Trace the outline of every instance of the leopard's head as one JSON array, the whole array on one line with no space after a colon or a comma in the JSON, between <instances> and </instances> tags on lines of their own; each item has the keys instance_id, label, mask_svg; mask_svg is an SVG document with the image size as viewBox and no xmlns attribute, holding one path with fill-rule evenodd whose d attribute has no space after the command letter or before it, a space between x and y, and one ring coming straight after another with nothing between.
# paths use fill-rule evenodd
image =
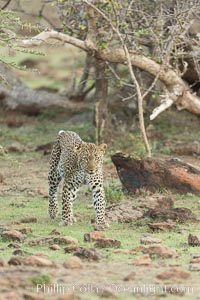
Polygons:
<instances>
[{"instance_id":1,"label":"leopard's head","mask_svg":"<svg viewBox=\"0 0 200 300\"><path fill-rule=\"evenodd\" d=\"M102 167L103 160L106 148L107 148L107 145L106 144L102 144L98 146L92 143L88 143L82 142L84 143L79 144L76 149L75 151L77 152L80 166L84 169L87 173L92 174L96 173L97 170Z\"/></svg>"}]
</instances>

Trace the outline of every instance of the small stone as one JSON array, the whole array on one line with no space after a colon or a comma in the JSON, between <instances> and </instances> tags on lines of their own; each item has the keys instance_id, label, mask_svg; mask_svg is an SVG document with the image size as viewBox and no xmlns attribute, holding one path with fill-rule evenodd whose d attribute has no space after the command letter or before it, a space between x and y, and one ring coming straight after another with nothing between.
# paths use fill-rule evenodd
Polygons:
<instances>
[{"instance_id":1,"label":"small stone","mask_svg":"<svg viewBox=\"0 0 200 300\"><path fill-rule=\"evenodd\" d=\"M136 265L149 265L153 262L152 261L149 255L149 254L145 254L134 258L131 262L131 264Z\"/></svg>"},{"instance_id":2,"label":"small stone","mask_svg":"<svg viewBox=\"0 0 200 300\"><path fill-rule=\"evenodd\" d=\"M105 248L119 248L121 246L121 242L117 240L109 238L99 238L101 239L97 239L95 245L96 247Z\"/></svg>"},{"instance_id":3,"label":"small stone","mask_svg":"<svg viewBox=\"0 0 200 300\"><path fill-rule=\"evenodd\" d=\"M135 279L136 273L134 272L132 272L130 273L122 279L125 281L130 281Z\"/></svg>"},{"instance_id":4,"label":"small stone","mask_svg":"<svg viewBox=\"0 0 200 300\"><path fill-rule=\"evenodd\" d=\"M84 241L87 242L92 242L96 241L96 240L101 238L105 238L105 236L102 232L98 231L90 231L92 232L86 233L84 235Z\"/></svg>"},{"instance_id":5,"label":"small stone","mask_svg":"<svg viewBox=\"0 0 200 300\"><path fill-rule=\"evenodd\" d=\"M32 233L32 228L28 227L26 227L24 228L18 229L18 231L19 231L23 234L27 234Z\"/></svg>"},{"instance_id":6,"label":"small stone","mask_svg":"<svg viewBox=\"0 0 200 300\"><path fill-rule=\"evenodd\" d=\"M56 250L60 250L61 249L59 245L55 244L52 245L51 246L50 244L49 249L56 251Z\"/></svg>"},{"instance_id":7,"label":"small stone","mask_svg":"<svg viewBox=\"0 0 200 300\"><path fill-rule=\"evenodd\" d=\"M73 245L76 244L76 245L78 244L78 240L75 238L69 236L66 236L62 237L55 237L53 240L55 244L56 244L72 245L73 243Z\"/></svg>"},{"instance_id":8,"label":"small stone","mask_svg":"<svg viewBox=\"0 0 200 300\"><path fill-rule=\"evenodd\" d=\"M68 293L68 291L63 294L57 294L56 297L56 299L63 300L82 300L82 298L81 298L73 293L74 292L69 291ZM53 300L52 297L51 299Z\"/></svg>"},{"instance_id":9,"label":"small stone","mask_svg":"<svg viewBox=\"0 0 200 300\"><path fill-rule=\"evenodd\" d=\"M192 271L200 271L200 263L191 263L189 266L189 270Z\"/></svg>"},{"instance_id":10,"label":"small stone","mask_svg":"<svg viewBox=\"0 0 200 300\"><path fill-rule=\"evenodd\" d=\"M6 230L8 231L3 231L3 233L1 234L3 241L7 241L10 240L14 241L23 242L25 238L25 234L24 236L20 231L16 230Z\"/></svg>"},{"instance_id":11,"label":"small stone","mask_svg":"<svg viewBox=\"0 0 200 300\"><path fill-rule=\"evenodd\" d=\"M13 152L17 152L21 153L25 151L26 149L26 147L24 145L17 142L13 143L7 146L7 150Z\"/></svg>"},{"instance_id":12,"label":"small stone","mask_svg":"<svg viewBox=\"0 0 200 300\"><path fill-rule=\"evenodd\" d=\"M117 298L117 295L109 288L105 288L101 290L103 291L100 292L100 296L104 298Z\"/></svg>"},{"instance_id":13,"label":"small stone","mask_svg":"<svg viewBox=\"0 0 200 300\"><path fill-rule=\"evenodd\" d=\"M14 250L12 254L14 255L18 255L23 256L24 255L24 251L21 249L17 249L15 250Z\"/></svg>"},{"instance_id":14,"label":"small stone","mask_svg":"<svg viewBox=\"0 0 200 300\"><path fill-rule=\"evenodd\" d=\"M0 258L0 267L3 267L5 265L5 261L4 263L3 259Z\"/></svg>"},{"instance_id":15,"label":"small stone","mask_svg":"<svg viewBox=\"0 0 200 300\"><path fill-rule=\"evenodd\" d=\"M182 269L176 268L171 268L170 270L164 271L156 276L157 278L162 280L173 279L186 279L190 277L192 275L189 272L181 270Z\"/></svg>"},{"instance_id":16,"label":"small stone","mask_svg":"<svg viewBox=\"0 0 200 300\"><path fill-rule=\"evenodd\" d=\"M78 256L79 258L88 260L89 261L98 261L100 260L102 256L100 251L95 248L88 248L80 247L74 254L74 256Z\"/></svg>"},{"instance_id":17,"label":"small stone","mask_svg":"<svg viewBox=\"0 0 200 300\"><path fill-rule=\"evenodd\" d=\"M130 250L128 249L113 249L112 252L113 253L119 254L117 253L122 254L129 254L130 252Z\"/></svg>"},{"instance_id":18,"label":"small stone","mask_svg":"<svg viewBox=\"0 0 200 300\"><path fill-rule=\"evenodd\" d=\"M69 253L77 251L79 249L79 245L73 244L75 245L69 245L64 248L65 253Z\"/></svg>"},{"instance_id":19,"label":"small stone","mask_svg":"<svg viewBox=\"0 0 200 300\"><path fill-rule=\"evenodd\" d=\"M175 227L176 227L176 223L170 222L171 223L167 222L162 222L158 223L149 223L148 226L153 230L169 231L171 229Z\"/></svg>"},{"instance_id":20,"label":"small stone","mask_svg":"<svg viewBox=\"0 0 200 300\"><path fill-rule=\"evenodd\" d=\"M52 267L54 266L53 262L45 258L40 257L35 255L30 255L24 258L24 264L27 265L31 266L46 267Z\"/></svg>"},{"instance_id":21,"label":"small stone","mask_svg":"<svg viewBox=\"0 0 200 300\"><path fill-rule=\"evenodd\" d=\"M198 254L193 254L193 258L200 258L200 254L196 253Z\"/></svg>"},{"instance_id":22,"label":"small stone","mask_svg":"<svg viewBox=\"0 0 200 300\"><path fill-rule=\"evenodd\" d=\"M168 286L170 285L166 286L166 292L170 294L180 296L184 296L185 294L185 293L184 289L181 289L177 288L176 284L175 286Z\"/></svg>"},{"instance_id":23,"label":"small stone","mask_svg":"<svg viewBox=\"0 0 200 300\"><path fill-rule=\"evenodd\" d=\"M40 257L48 257L50 256L46 253L42 252L35 252L34 255Z\"/></svg>"},{"instance_id":24,"label":"small stone","mask_svg":"<svg viewBox=\"0 0 200 300\"><path fill-rule=\"evenodd\" d=\"M61 235L61 231L57 229L53 229L51 233L49 234L54 235Z\"/></svg>"},{"instance_id":25,"label":"small stone","mask_svg":"<svg viewBox=\"0 0 200 300\"><path fill-rule=\"evenodd\" d=\"M67 261L66 260L63 264L64 267L68 269L78 269L83 267L83 264L80 258L76 256L74 256L70 257Z\"/></svg>"},{"instance_id":26,"label":"small stone","mask_svg":"<svg viewBox=\"0 0 200 300\"><path fill-rule=\"evenodd\" d=\"M23 295L23 299L28 300L44 300L44 296L37 293L29 292L25 292Z\"/></svg>"},{"instance_id":27,"label":"small stone","mask_svg":"<svg viewBox=\"0 0 200 300\"><path fill-rule=\"evenodd\" d=\"M146 244L144 245L149 244L157 244L161 243L161 240L155 237L152 237L148 236L146 237L142 237L140 241L141 243L142 244Z\"/></svg>"},{"instance_id":28,"label":"small stone","mask_svg":"<svg viewBox=\"0 0 200 300\"><path fill-rule=\"evenodd\" d=\"M200 257L195 257L193 255L192 261L191 259L190 263L200 263Z\"/></svg>"},{"instance_id":29,"label":"small stone","mask_svg":"<svg viewBox=\"0 0 200 300\"><path fill-rule=\"evenodd\" d=\"M200 235L195 235L189 234L188 239L188 244L191 246L200 246Z\"/></svg>"},{"instance_id":30,"label":"small stone","mask_svg":"<svg viewBox=\"0 0 200 300\"><path fill-rule=\"evenodd\" d=\"M18 265L22 265L24 260L25 259L21 256L14 256L13 258L12 256L8 262L9 265L16 265L14 266Z\"/></svg>"},{"instance_id":31,"label":"small stone","mask_svg":"<svg viewBox=\"0 0 200 300\"><path fill-rule=\"evenodd\" d=\"M20 247L20 245L16 243L10 243L8 246L8 248L12 248L19 249Z\"/></svg>"},{"instance_id":32,"label":"small stone","mask_svg":"<svg viewBox=\"0 0 200 300\"><path fill-rule=\"evenodd\" d=\"M26 217L24 218L23 218L19 221L22 223L37 223L37 218L35 217Z\"/></svg>"}]
</instances>

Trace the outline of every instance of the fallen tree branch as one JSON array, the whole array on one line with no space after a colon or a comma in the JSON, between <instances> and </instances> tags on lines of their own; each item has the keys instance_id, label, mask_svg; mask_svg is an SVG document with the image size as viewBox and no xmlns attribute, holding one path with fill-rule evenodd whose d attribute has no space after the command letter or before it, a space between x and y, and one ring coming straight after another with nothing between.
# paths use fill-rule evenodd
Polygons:
<instances>
[{"instance_id":1,"label":"fallen tree branch","mask_svg":"<svg viewBox=\"0 0 200 300\"><path fill-rule=\"evenodd\" d=\"M166 110L174 103L172 99L168 98L167 98L161 102L161 105L155 108L150 116L150 120L154 120L159 114Z\"/></svg>"},{"instance_id":2,"label":"fallen tree branch","mask_svg":"<svg viewBox=\"0 0 200 300\"><path fill-rule=\"evenodd\" d=\"M133 53L132 50L129 54L131 64L153 75L163 82L170 94L170 98L172 99L178 110L186 109L192 113L200 116L200 98L196 95L192 93L190 89L188 84L172 69L168 67L162 69L161 65L149 58L139 54L137 52ZM123 48L114 49L108 48L102 50L96 48L92 41L88 40L83 41L65 34L53 30L42 32L34 37L30 39L21 40L20 45L24 47L37 46L49 39L56 39L62 41L62 42L71 44L85 51L92 51L99 58L105 61L110 61L108 62L127 64L127 56L125 53Z\"/></svg>"}]
</instances>

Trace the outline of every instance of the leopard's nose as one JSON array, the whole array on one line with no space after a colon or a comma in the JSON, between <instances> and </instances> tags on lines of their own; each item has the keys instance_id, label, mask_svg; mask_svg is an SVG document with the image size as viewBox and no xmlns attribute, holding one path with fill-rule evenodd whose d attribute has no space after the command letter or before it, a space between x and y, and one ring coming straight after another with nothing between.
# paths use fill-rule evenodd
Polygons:
<instances>
[{"instance_id":1,"label":"leopard's nose","mask_svg":"<svg viewBox=\"0 0 200 300\"><path fill-rule=\"evenodd\" d=\"M87 167L87 172L92 173L95 171L95 165L93 160L90 160Z\"/></svg>"}]
</instances>

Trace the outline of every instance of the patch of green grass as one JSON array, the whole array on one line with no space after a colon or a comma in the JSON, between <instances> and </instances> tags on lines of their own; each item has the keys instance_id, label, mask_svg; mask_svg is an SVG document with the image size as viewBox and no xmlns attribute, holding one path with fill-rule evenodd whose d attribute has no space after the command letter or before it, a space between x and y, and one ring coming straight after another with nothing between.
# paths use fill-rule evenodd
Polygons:
<instances>
[{"instance_id":1,"label":"patch of green grass","mask_svg":"<svg viewBox=\"0 0 200 300\"><path fill-rule=\"evenodd\" d=\"M120 186L117 180L116 182L114 180L107 182L104 186L106 199L107 205L117 203L121 201L124 197L124 192L123 194L122 189L121 184Z\"/></svg>"},{"instance_id":2,"label":"patch of green grass","mask_svg":"<svg viewBox=\"0 0 200 300\"><path fill-rule=\"evenodd\" d=\"M33 278L30 278L32 283L36 285L49 284L51 283L51 277L47 274L42 273L42 274L37 275L32 277Z\"/></svg>"}]
</instances>

